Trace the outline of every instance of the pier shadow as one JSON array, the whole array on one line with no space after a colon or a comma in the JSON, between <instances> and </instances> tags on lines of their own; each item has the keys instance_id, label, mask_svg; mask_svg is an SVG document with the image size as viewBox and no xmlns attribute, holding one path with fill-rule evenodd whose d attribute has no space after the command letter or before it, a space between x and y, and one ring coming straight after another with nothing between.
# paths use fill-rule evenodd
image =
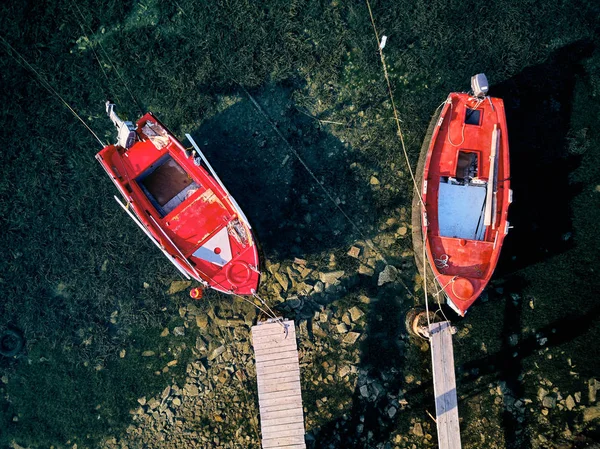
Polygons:
<instances>
[{"instance_id":1,"label":"pier shadow","mask_svg":"<svg viewBox=\"0 0 600 449\"><path fill-rule=\"evenodd\" d=\"M509 219L513 228L505 241L497 270L499 274L511 272L563 252L572 247L571 200L581 191L582 185L571 183L570 174L579 167L582 157L576 150L570 130L574 91L577 79L585 74L580 62L592 54L594 47L592 41L582 40L563 47L553 53L546 62L527 68L517 75L490 88L492 95L503 98L505 103L510 146L511 186L514 192L514 201L509 210Z\"/></svg>"},{"instance_id":2,"label":"pier shadow","mask_svg":"<svg viewBox=\"0 0 600 449\"><path fill-rule=\"evenodd\" d=\"M464 363L459 369L463 374L463 382L468 384L469 380L474 380L478 377L493 374L497 375L499 379L510 377L510 373L519 372L507 366L511 364L520 365L524 359L530 356L535 352L546 347L558 347L584 335L600 323L600 305L597 305L578 315L573 314L567 315L556 321L552 322L537 330L535 334L522 337L516 345L503 345L500 350L487 356ZM469 390L465 393L469 396Z\"/></svg>"},{"instance_id":3,"label":"pier shadow","mask_svg":"<svg viewBox=\"0 0 600 449\"><path fill-rule=\"evenodd\" d=\"M504 320L503 322L501 351L506 354L510 354L513 360L497 365L499 369L498 379L505 384L504 397L504 409L502 413L502 423L507 449L527 449L531 447L530 441L522 436L527 424L525 420L515 415L514 404L516 400L524 397L523 372L522 358L518 357L519 352L510 352L522 337L521 333L522 325L522 314L523 302L518 294L510 295L511 291L518 292L523 290L525 281L514 275L504 286L511 298L505 300Z\"/></svg>"},{"instance_id":4,"label":"pier shadow","mask_svg":"<svg viewBox=\"0 0 600 449\"><path fill-rule=\"evenodd\" d=\"M506 314L502 332L503 340L500 349L483 357L475 358L456 366L457 387L459 394L459 410L466 405L469 399L486 393L489 389L490 382L497 381L502 383L504 409L501 418L507 449L518 449L531 447L525 432L531 423L527 421L527 413L517 416L513 407L515 401L525 397L524 364L525 360L546 348L562 347L589 334L600 325L600 305L593 306L579 314L569 314L540 328L533 334L523 334L520 330L522 308L525 304L524 299L516 300L507 296L504 305ZM412 405L412 410L424 410L427 406L428 398L433 398L433 388L430 378L424 377L420 385L407 390L404 397ZM573 366L582 366L591 361L587 356L582 359L573 359ZM586 366L590 373L580 373L582 378L597 372L597 362L590 366ZM517 279L512 287L517 291L520 280Z\"/></svg>"},{"instance_id":5,"label":"pier shadow","mask_svg":"<svg viewBox=\"0 0 600 449\"><path fill-rule=\"evenodd\" d=\"M366 338L360 341L360 362L356 365L358 369L357 382L353 392L350 407L322 427L312 430L308 448L333 447L357 448L374 447L381 443L389 442L392 432L396 431L402 418L402 412L398 401L402 398L403 370L405 362L406 340L407 336L404 327L398 324L403 322L405 314L411 305L409 300L402 299L405 295L398 295L398 285L386 285L379 288L375 280L370 278L370 282L364 281L359 284L367 296L371 298L364 332Z\"/></svg>"}]
</instances>

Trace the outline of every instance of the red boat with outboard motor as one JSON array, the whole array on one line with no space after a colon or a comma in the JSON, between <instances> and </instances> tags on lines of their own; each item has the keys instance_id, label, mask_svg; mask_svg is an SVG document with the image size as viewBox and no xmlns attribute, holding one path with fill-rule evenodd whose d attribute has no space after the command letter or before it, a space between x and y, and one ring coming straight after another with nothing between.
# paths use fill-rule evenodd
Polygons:
<instances>
[{"instance_id":1,"label":"red boat with outboard motor","mask_svg":"<svg viewBox=\"0 0 600 449\"><path fill-rule=\"evenodd\" d=\"M450 93L432 129L431 139L426 148L421 183L420 226L426 249L426 258L435 278L436 283L443 292L449 304L461 317L479 296L489 281L496 266L504 239L510 227L507 220L508 208L512 200L512 192L510 188L509 149L507 128L503 99L487 97L488 83L484 74L472 77L472 93Z\"/></svg>"},{"instance_id":2,"label":"red boat with outboard motor","mask_svg":"<svg viewBox=\"0 0 600 449\"><path fill-rule=\"evenodd\" d=\"M187 150L176 137L150 112L139 119L136 124L120 119L114 111L114 104L107 102L106 107L109 116L119 131L117 144L105 146L96 156L123 197L123 201L115 198L124 210L183 275L224 293L242 295L255 295L260 276L257 247L248 220L236 202L227 190L191 136L185 135L193 147Z\"/></svg>"}]
</instances>

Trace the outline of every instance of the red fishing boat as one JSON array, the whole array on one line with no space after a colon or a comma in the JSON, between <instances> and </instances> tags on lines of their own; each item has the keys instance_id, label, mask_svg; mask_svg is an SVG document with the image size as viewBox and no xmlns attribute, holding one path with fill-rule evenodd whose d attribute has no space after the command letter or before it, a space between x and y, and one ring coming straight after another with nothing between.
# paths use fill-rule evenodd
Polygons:
<instances>
[{"instance_id":1,"label":"red fishing boat","mask_svg":"<svg viewBox=\"0 0 600 449\"><path fill-rule=\"evenodd\" d=\"M258 253L249 222L190 135L185 135L194 149L186 149L152 113L147 113L134 124L120 119L114 111L114 104L107 102L107 112L118 130L118 143L103 148L96 157L118 189L124 201L114 197L125 211L183 275L214 289L228 294L247 295L255 294L260 277Z\"/></svg>"},{"instance_id":2,"label":"red fishing boat","mask_svg":"<svg viewBox=\"0 0 600 449\"><path fill-rule=\"evenodd\" d=\"M478 297L489 281L496 266L504 239L510 227L507 219L508 207L512 200L510 184L508 135L503 100L487 96L488 86L487 80L482 73L472 78L472 93L451 93L444 104L433 129L424 164L421 192L424 207L421 206L421 231L425 238L426 256L436 281L446 297L448 303L461 317Z\"/></svg>"}]
</instances>

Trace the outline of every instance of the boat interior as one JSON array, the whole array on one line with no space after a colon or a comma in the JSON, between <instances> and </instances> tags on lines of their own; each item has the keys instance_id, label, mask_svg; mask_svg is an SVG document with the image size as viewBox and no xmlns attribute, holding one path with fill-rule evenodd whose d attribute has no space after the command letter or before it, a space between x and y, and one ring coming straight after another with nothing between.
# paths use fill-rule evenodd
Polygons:
<instances>
[{"instance_id":1,"label":"boat interior","mask_svg":"<svg viewBox=\"0 0 600 449\"><path fill-rule=\"evenodd\" d=\"M438 193L438 210L439 236L473 240L484 240L485 228L483 224L483 217L485 209L486 195L486 183L477 177L479 170L479 151L459 150L457 155L455 176L441 176Z\"/></svg>"},{"instance_id":2,"label":"boat interior","mask_svg":"<svg viewBox=\"0 0 600 449\"><path fill-rule=\"evenodd\" d=\"M153 164L135 179L144 193L159 213L162 219L201 187L197 184L171 155L167 153Z\"/></svg>"}]
</instances>

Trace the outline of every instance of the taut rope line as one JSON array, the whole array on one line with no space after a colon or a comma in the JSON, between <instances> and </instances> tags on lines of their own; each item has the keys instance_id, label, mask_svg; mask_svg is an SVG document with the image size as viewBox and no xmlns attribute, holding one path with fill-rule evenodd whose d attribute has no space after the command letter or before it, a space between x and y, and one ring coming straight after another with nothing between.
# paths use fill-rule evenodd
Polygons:
<instances>
[{"instance_id":1,"label":"taut rope line","mask_svg":"<svg viewBox=\"0 0 600 449\"><path fill-rule=\"evenodd\" d=\"M420 189L419 189L413 172L411 167L402 132L400 124L400 120L398 114L395 104L393 93L387 70L382 46L379 45L380 41L379 34L376 27L369 0L365 0L368 8L371 21L377 42L379 51L379 53L383 68L389 95L394 113L394 117L397 127L397 134L401 141L401 145L409 172L421 204L424 208L424 204L421 195Z\"/></svg>"},{"instance_id":2,"label":"taut rope line","mask_svg":"<svg viewBox=\"0 0 600 449\"><path fill-rule=\"evenodd\" d=\"M141 114L143 115L145 111L143 110L124 79L114 63L104 48L99 40L97 40L97 43L117 75L119 79L123 84L125 88L133 100ZM75 1L71 2L73 3L83 21L85 18L82 13L79 7ZM109 79L104 70L96 53L92 48L96 57L97 61L108 80ZM92 41L85 34L83 23L78 21L79 24L82 29L86 38L92 43ZM93 32L89 27L87 28Z\"/></svg>"},{"instance_id":3,"label":"taut rope line","mask_svg":"<svg viewBox=\"0 0 600 449\"><path fill-rule=\"evenodd\" d=\"M412 180L415 192L418 197L421 208L421 216L425 208L424 202L410 163L404 140L399 118L394 99L391 83L389 78L382 45L380 45L380 41L379 34L377 30L369 0L365 0L366 2L375 36L387 86L397 128L397 134L400 139L401 145L408 170ZM423 231L423 279L425 300L426 314L428 325L431 325L429 314L427 283L427 268L426 245L426 233Z\"/></svg>"},{"instance_id":4,"label":"taut rope line","mask_svg":"<svg viewBox=\"0 0 600 449\"><path fill-rule=\"evenodd\" d=\"M376 247L374 243L364 234L358 226L343 209L333 197L327 189L318 179L300 155L288 141L278 128L274 124L266 113L244 86L239 83L237 83L246 94L257 110L270 125L276 133L303 166L309 174L319 186L327 197L343 215L369 247L375 251L386 265L389 265L382 251ZM402 280L397 279L406 290L410 296L414 298L414 296L410 290Z\"/></svg>"},{"instance_id":5,"label":"taut rope line","mask_svg":"<svg viewBox=\"0 0 600 449\"><path fill-rule=\"evenodd\" d=\"M41 75L17 50L0 35L0 38L6 47L10 49L8 53L18 64L34 73L37 77L39 83L49 92L57 97L69 110L87 129L96 139L98 141L102 148L106 146L84 120L80 116L63 98ZM20 59L18 59L10 52L14 52Z\"/></svg>"}]
</instances>

